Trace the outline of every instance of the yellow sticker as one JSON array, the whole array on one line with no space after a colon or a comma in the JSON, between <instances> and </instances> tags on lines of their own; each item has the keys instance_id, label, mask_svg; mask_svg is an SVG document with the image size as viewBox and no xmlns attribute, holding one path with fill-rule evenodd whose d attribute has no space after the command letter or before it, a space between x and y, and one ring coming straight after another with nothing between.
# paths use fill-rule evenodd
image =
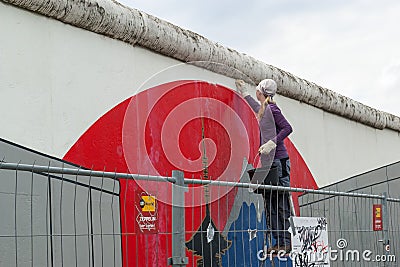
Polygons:
<instances>
[{"instance_id":1,"label":"yellow sticker","mask_svg":"<svg viewBox=\"0 0 400 267\"><path fill-rule=\"evenodd\" d=\"M375 212L376 218L380 218L381 216L381 208L377 207L379 208L376 208Z\"/></svg>"},{"instance_id":2,"label":"yellow sticker","mask_svg":"<svg viewBox=\"0 0 400 267\"><path fill-rule=\"evenodd\" d=\"M142 211L149 212L154 212L156 209L156 198L153 196L142 196L141 198L143 199L144 203L143 208L142 206Z\"/></svg>"}]
</instances>

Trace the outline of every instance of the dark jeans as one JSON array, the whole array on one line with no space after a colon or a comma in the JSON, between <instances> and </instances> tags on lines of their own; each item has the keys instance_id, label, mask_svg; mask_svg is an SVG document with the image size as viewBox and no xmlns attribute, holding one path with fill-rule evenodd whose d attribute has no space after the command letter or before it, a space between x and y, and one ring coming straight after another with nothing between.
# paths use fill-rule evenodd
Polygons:
<instances>
[{"instance_id":1,"label":"dark jeans","mask_svg":"<svg viewBox=\"0 0 400 267\"><path fill-rule=\"evenodd\" d=\"M290 215L289 192L281 192L266 190L264 195L266 212L268 212L267 219L269 216L269 221L273 236L276 241L278 246L290 245L291 241L291 237L289 232L287 231L290 225L289 220ZM290 160L281 160L277 159L279 160L274 160L274 165L278 165L279 181L279 185L289 187L290 185ZM281 166L283 162L285 166Z\"/></svg>"}]
</instances>

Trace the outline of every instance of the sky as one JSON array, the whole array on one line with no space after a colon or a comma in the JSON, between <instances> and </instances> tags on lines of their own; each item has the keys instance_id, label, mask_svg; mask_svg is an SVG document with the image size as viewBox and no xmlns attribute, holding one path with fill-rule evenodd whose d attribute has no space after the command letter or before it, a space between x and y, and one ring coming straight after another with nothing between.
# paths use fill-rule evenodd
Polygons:
<instances>
[{"instance_id":1,"label":"sky","mask_svg":"<svg viewBox=\"0 0 400 267\"><path fill-rule=\"evenodd\" d=\"M253 0L244 1L232 0L205 0L201 1L163 0L118 0L123 4L140 10L197 33L213 41L246 54L305 79L370 106L400 116L400 34L400 0L383 0L379 1L361 0Z\"/></svg>"}]
</instances>

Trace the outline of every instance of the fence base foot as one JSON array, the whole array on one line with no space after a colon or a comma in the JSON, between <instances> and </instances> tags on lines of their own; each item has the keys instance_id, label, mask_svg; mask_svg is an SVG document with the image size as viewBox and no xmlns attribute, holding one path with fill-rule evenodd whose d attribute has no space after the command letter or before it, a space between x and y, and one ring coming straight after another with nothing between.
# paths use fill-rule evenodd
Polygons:
<instances>
[{"instance_id":1,"label":"fence base foot","mask_svg":"<svg viewBox=\"0 0 400 267\"><path fill-rule=\"evenodd\" d=\"M168 258L167 264L169 265L176 266L186 266L188 263L188 258L186 257L171 257L173 258Z\"/></svg>"}]
</instances>

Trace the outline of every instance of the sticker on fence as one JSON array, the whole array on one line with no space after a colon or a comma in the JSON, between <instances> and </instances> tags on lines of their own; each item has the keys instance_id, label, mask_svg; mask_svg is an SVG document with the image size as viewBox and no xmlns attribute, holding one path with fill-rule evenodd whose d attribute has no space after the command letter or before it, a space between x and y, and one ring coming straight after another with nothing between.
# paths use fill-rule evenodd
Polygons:
<instances>
[{"instance_id":1,"label":"sticker on fence","mask_svg":"<svg viewBox=\"0 0 400 267\"><path fill-rule=\"evenodd\" d=\"M373 231L382 231L383 227L382 218L382 205L380 204L374 204L373 207Z\"/></svg>"},{"instance_id":2,"label":"sticker on fence","mask_svg":"<svg viewBox=\"0 0 400 267\"><path fill-rule=\"evenodd\" d=\"M306 267L311 266L315 267L330 266L329 259L328 234L327 227L327 222L326 218L304 217L293 217L295 235L292 231L292 227L288 227L291 233L293 262L293 267Z\"/></svg>"},{"instance_id":3,"label":"sticker on fence","mask_svg":"<svg viewBox=\"0 0 400 267\"><path fill-rule=\"evenodd\" d=\"M157 224L158 220L157 215L157 206L156 197L148 194L146 192L142 192L137 195L136 203L135 204L137 212L136 221L141 232L144 233L157 233Z\"/></svg>"}]
</instances>

